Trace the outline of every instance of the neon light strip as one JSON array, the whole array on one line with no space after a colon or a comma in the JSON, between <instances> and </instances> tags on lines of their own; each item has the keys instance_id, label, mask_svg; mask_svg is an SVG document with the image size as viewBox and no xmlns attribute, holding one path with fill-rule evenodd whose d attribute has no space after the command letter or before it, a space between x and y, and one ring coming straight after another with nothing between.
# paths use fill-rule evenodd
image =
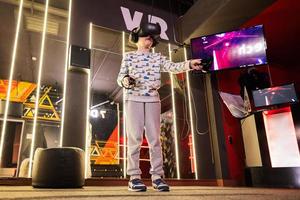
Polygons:
<instances>
[{"instance_id":1,"label":"neon light strip","mask_svg":"<svg viewBox=\"0 0 300 200\"><path fill-rule=\"evenodd\" d=\"M180 172L179 159L178 134L177 128L176 115L176 109L175 98L174 85L174 81L173 74L171 73L169 73L170 78L171 82L171 86L172 102L173 117L174 125L175 144L175 148L176 164L177 179L180 179ZM171 49L171 45L169 42L168 46L169 54L169 60L172 61Z\"/></svg>"},{"instance_id":2,"label":"neon light strip","mask_svg":"<svg viewBox=\"0 0 300 200\"><path fill-rule=\"evenodd\" d=\"M23 8L23 0L20 1L20 2L18 15L16 31L14 44L13 49L12 59L10 68L10 72L8 86L6 97L5 111L4 112L2 128L1 134L0 149L0 163L1 165L2 158L3 148L6 131L7 120L9 107L10 103L10 98L12 83L13 76L15 67L16 53L18 45L18 43L20 27L21 20Z\"/></svg>"},{"instance_id":3,"label":"neon light strip","mask_svg":"<svg viewBox=\"0 0 300 200\"><path fill-rule=\"evenodd\" d=\"M89 28L89 49L92 49L92 31L93 25L90 21Z\"/></svg>"},{"instance_id":4,"label":"neon light strip","mask_svg":"<svg viewBox=\"0 0 300 200\"><path fill-rule=\"evenodd\" d=\"M117 107L117 116L118 130L117 142L118 152L118 164L120 164L120 107L119 103L116 103Z\"/></svg>"},{"instance_id":5,"label":"neon light strip","mask_svg":"<svg viewBox=\"0 0 300 200\"><path fill-rule=\"evenodd\" d=\"M187 61L187 53L185 45L183 49L184 51L184 60Z\"/></svg>"},{"instance_id":6,"label":"neon light strip","mask_svg":"<svg viewBox=\"0 0 300 200\"><path fill-rule=\"evenodd\" d=\"M190 122L192 135L192 139L193 155L194 163L195 175L195 179L198 179L198 175L197 160L195 145L195 136L194 123L193 114L191 96L191 90L190 81L189 72L187 71L186 70L187 87L188 96L189 108ZM186 47L184 47L184 53L185 61L187 61L187 58Z\"/></svg>"},{"instance_id":7,"label":"neon light strip","mask_svg":"<svg viewBox=\"0 0 300 200\"><path fill-rule=\"evenodd\" d=\"M89 165L90 161L90 151L88 147L89 147L88 142L89 144L89 139L88 141L90 130L90 125L89 121L90 111L90 100L91 78L91 74L90 70L87 70L88 79L87 86L87 96L86 121L86 125L85 150L85 177L86 179L88 175L87 173L88 171L87 166ZM93 25L91 22L89 25L89 48L91 51L92 47L92 31Z\"/></svg>"},{"instance_id":8,"label":"neon light strip","mask_svg":"<svg viewBox=\"0 0 300 200\"><path fill-rule=\"evenodd\" d=\"M65 61L64 78L63 92L63 96L62 101L63 99L62 106L62 110L61 123L60 138L60 142L59 146L62 147L63 141L63 131L64 127L65 109L65 105L67 82L67 75L69 64L69 46L70 40L69 42L70 36L70 30L71 18L72 4L72 0L69 0L69 6L68 17L67 34L66 48Z\"/></svg>"},{"instance_id":9,"label":"neon light strip","mask_svg":"<svg viewBox=\"0 0 300 200\"><path fill-rule=\"evenodd\" d=\"M28 173L28 178L32 177L31 176L34 150L35 146L36 128L37 124L37 120L39 109L40 92L41 84L41 79L43 67L44 55L44 50L46 34L47 23L48 15L48 10L49 0L46 0L45 11L43 26L42 39L40 55L39 69L38 74L38 78L36 90L37 90L36 94L35 107L34 118L33 125L32 138L30 154L30 159Z\"/></svg>"},{"instance_id":10,"label":"neon light strip","mask_svg":"<svg viewBox=\"0 0 300 200\"><path fill-rule=\"evenodd\" d=\"M126 178L126 172L127 168L126 163L127 160L126 155L126 148L127 144L126 135L126 122L125 118L126 114L125 107L125 90L123 87L123 177ZM125 33L123 30L122 35L122 57L124 60L125 52Z\"/></svg>"}]
</instances>

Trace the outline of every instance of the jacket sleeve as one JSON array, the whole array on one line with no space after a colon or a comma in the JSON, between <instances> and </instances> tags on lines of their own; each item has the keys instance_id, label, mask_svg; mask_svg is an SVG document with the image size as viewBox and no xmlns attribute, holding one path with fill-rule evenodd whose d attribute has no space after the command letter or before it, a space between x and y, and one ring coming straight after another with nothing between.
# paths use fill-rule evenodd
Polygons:
<instances>
[{"instance_id":1,"label":"jacket sleeve","mask_svg":"<svg viewBox=\"0 0 300 200\"><path fill-rule=\"evenodd\" d=\"M189 63L190 61L179 62L177 63L172 62L164 56L161 56L160 59L161 63L161 67L160 68L161 72L168 72L179 73L190 70L189 65Z\"/></svg>"},{"instance_id":2,"label":"jacket sleeve","mask_svg":"<svg viewBox=\"0 0 300 200\"><path fill-rule=\"evenodd\" d=\"M121 84L123 77L124 79L124 76L128 75L129 71L128 70L128 62L129 64L128 56L129 55L125 54L122 60L121 67L117 78L117 82L120 87L122 87L122 82Z\"/></svg>"}]
</instances>

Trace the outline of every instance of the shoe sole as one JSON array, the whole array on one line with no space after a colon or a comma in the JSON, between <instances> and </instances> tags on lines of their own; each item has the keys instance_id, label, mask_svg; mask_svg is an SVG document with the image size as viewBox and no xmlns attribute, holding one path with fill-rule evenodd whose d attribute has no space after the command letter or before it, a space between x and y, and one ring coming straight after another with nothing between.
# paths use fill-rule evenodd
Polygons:
<instances>
[{"instance_id":1,"label":"shoe sole","mask_svg":"<svg viewBox=\"0 0 300 200\"><path fill-rule=\"evenodd\" d=\"M137 192L144 192L148 190L146 189L136 189L128 188L128 191Z\"/></svg>"},{"instance_id":2,"label":"shoe sole","mask_svg":"<svg viewBox=\"0 0 300 200\"><path fill-rule=\"evenodd\" d=\"M155 191L162 192L169 192L171 190L169 188L165 188L157 189L159 188L154 188Z\"/></svg>"}]
</instances>

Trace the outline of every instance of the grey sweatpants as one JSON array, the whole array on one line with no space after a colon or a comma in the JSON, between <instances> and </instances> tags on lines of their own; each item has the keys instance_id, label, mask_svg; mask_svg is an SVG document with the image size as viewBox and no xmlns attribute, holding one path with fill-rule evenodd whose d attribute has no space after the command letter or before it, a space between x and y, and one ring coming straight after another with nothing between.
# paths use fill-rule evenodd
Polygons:
<instances>
[{"instance_id":1,"label":"grey sweatpants","mask_svg":"<svg viewBox=\"0 0 300 200\"><path fill-rule=\"evenodd\" d=\"M161 106L160 102L147 102L125 101L126 123L126 128L128 144L127 155L128 160L127 165L127 174L131 176L140 176L142 172L141 171L139 165L140 151L143 138L143 132L145 127L145 135L148 142L149 149L150 155L150 165L151 163L150 174L152 175L152 179L164 175L163 166L162 151L160 139L160 118Z\"/></svg>"}]
</instances>

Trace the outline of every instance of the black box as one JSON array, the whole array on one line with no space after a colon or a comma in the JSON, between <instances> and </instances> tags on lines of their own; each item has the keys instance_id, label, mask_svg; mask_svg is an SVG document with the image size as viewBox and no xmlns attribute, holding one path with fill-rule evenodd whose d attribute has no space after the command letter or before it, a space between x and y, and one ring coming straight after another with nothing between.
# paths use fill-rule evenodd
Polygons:
<instances>
[{"instance_id":1,"label":"black box","mask_svg":"<svg viewBox=\"0 0 300 200\"><path fill-rule=\"evenodd\" d=\"M90 60L91 50L87 48L74 45L71 45L70 48L70 64L69 69L72 70L83 70L90 69Z\"/></svg>"}]
</instances>

